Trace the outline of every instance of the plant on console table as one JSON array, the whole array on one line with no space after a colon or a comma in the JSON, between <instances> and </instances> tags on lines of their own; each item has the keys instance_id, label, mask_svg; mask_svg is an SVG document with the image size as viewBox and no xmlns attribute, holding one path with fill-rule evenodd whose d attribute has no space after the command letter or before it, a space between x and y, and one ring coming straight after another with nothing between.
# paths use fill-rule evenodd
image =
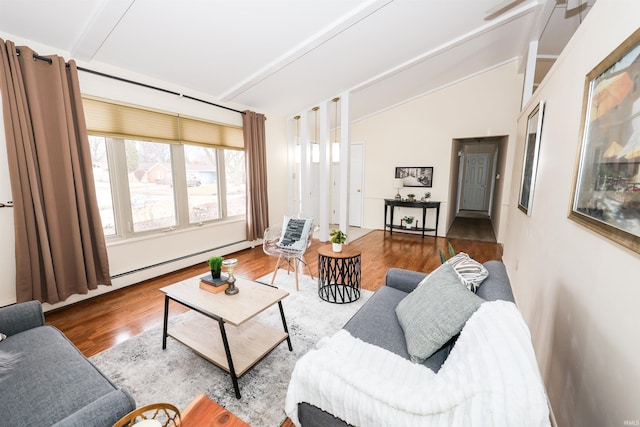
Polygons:
<instances>
[{"instance_id":1,"label":"plant on console table","mask_svg":"<svg viewBox=\"0 0 640 427\"><path fill-rule=\"evenodd\" d=\"M214 256L214 257L209 258L208 262L211 272L213 280L214 279L219 279L221 276L221 271L223 260L223 258L218 256Z\"/></svg>"},{"instance_id":2,"label":"plant on console table","mask_svg":"<svg viewBox=\"0 0 640 427\"><path fill-rule=\"evenodd\" d=\"M410 194L412 193L408 194L407 195L407 201L411 201L409 202L415 201L415 194Z\"/></svg>"},{"instance_id":3,"label":"plant on console table","mask_svg":"<svg viewBox=\"0 0 640 427\"><path fill-rule=\"evenodd\" d=\"M335 252L341 252L342 250L342 245L346 242L347 236L345 233L340 230L335 230L335 229L330 231L330 239L332 243L332 250Z\"/></svg>"},{"instance_id":4,"label":"plant on console table","mask_svg":"<svg viewBox=\"0 0 640 427\"><path fill-rule=\"evenodd\" d=\"M424 197L423 196L422 201L427 201L431 196L431 192L425 192Z\"/></svg>"},{"instance_id":5,"label":"plant on console table","mask_svg":"<svg viewBox=\"0 0 640 427\"><path fill-rule=\"evenodd\" d=\"M414 217L412 216L404 216L402 219L404 223L405 227L405 228L410 229L412 228L413 220L414 222Z\"/></svg>"}]
</instances>

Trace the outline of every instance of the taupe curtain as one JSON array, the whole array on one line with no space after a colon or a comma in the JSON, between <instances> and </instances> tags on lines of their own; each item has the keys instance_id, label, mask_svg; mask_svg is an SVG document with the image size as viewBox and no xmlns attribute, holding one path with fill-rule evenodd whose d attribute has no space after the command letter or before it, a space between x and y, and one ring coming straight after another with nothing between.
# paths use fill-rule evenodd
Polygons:
<instances>
[{"instance_id":1,"label":"taupe curtain","mask_svg":"<svg viewBox=\"0 0 640 427\"><path fill-rule=\"evenodd\" d=\"M268 227L269 223L267 188L266 140L265 133L265 115L246 110L243 115L243 129L244 137L247 183L247 207L246 211L247 223L247 240L252 241L263 237L264 230Z\"/></svg>"},{"instance_id":2,"label":"taupe curtain","mask_svg":"<svg viewBox=\"0 0 640 427\"><path fill-rule=\"evenodd\" d=\"M19 47L19 56L13 42L0 40L0 80L11 186L14 203L16 261L16 290L18 302L34 299L51 303L62 301L72 294L84 294L102 284L111 284L106 248L98 209L93 179L92 166L75 62L71 61L67 67L63 58L56 56L39 57L27 47Z\"/></svg>"}]
</instances>

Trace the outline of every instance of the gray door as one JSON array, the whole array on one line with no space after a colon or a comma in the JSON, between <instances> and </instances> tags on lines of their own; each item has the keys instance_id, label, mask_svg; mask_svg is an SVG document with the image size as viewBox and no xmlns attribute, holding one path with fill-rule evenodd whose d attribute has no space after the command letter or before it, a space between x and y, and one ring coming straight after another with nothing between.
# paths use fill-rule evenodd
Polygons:
<instances>
[{"instance_id":1,"label":"gray door","mask_svg":"<svg viewBox=\"0 0 640 427\"><path fill-rule=\"evenodd\" d=\"M486 210L487 181L489 174L489 153L478 153L476 154L467 154L465 163L464 184L463 198L461 206L461 210L471 210L482 211Z\"/></svg>"}]
</instances>

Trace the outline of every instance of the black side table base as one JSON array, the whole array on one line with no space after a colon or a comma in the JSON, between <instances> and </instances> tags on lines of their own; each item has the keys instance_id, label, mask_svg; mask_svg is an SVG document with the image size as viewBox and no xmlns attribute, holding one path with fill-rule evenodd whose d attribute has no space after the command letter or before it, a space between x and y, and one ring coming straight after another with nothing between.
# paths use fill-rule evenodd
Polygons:
<instances>
[{"instance_id":1,"label":"black side table base","mask_svg":"<svg viewBox=\"0 0 640 427\"><path fill-rule=\"evenodd\" d=\"M343 304L355 302L360 298L360 289L355 288L347 285L339 284L327 284L319 287L318 294L321 299L327 302L338 304Z\"/></svg>"},{"instance_id":2,"label":"black side table base","mask_svg":"<svg viewBox=\"0 0 640 427\"><path fill-rule=\"evenodd\" d=\"M342 253L323 253L319 249L318 258L318 294L321 299L328 302L338 304L342 304L354 302L360 298L361 264L361 260L360 251L354 252L353 255Z\"/></svg>"}]
</instances>

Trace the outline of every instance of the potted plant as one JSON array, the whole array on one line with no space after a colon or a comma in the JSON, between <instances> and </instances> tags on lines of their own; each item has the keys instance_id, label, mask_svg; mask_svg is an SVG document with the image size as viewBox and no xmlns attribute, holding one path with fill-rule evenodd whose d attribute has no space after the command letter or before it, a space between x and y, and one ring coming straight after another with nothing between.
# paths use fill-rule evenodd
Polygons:
<instances>
[{"instance_id":1,"label":"potted plant","mask_svg":"<svg viewBox=\"0 0 640 427\"><path fill-rule=\"evenodd\" d=\"M431 192L425 192L423 199L424 200L426 201L427 200L431 197Z\"/></svg>"},{"instance_id":2,"label":"potted plant","mask_svg":"<svg viewBox=\"0 0 640 427\"><path fill-rule=\"evenodd\" d=\"M405 228L409 229L412 228L413 220L414 222L414 217L412 216L405 216L401 219L404 221L405 227Z\"/></svg>"},{"instance_id":3,"label":"potted plant","mask_svg":"<svg viewBox=\"0 0 640 427\"><path fill-rule=\"evenodd\" d=\"M332 243L332 250L335 252L341 252L342 250L342 245L346 242L347 236L345 233L340 230L335 230L335 229L330 231L330 239Z\"/></svg>"},{"instance_id":4,"label":"potted plant","mask_svg":"<svg viewBox=\"0 0 640 427\"><path fill-rule=\"evenodd\" d=\"M221 275L221 271L223 260L223 258L218 256L214 256L214 257L209 258L208 262L211 272L213 280L214 279L220 279Z\"/></svg>"},{"instance_id":5,"label":"potted plant","mask_svg":"<svg viewBox=\"0 0 640 427\"><path fill-rule=\"evenodd\" d=\"M415 194L410 193L406 195L408 196L407 197L408 201L414 201L415 199Z\"/></svg>"}]
</instances>

